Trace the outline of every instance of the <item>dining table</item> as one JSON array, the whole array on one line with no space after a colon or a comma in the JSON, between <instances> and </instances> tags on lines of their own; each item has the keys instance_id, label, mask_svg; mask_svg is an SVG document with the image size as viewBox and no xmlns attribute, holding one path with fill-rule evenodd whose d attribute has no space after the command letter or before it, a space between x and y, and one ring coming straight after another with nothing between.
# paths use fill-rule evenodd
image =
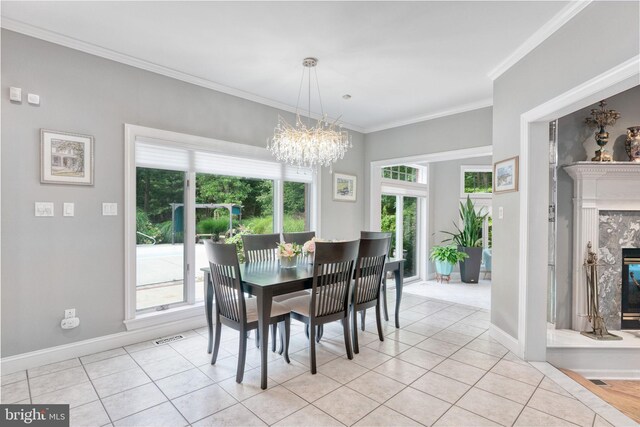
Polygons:
<instances>
[{"instance_id":1,"label":"dining table","mask_svg":"<svg viewBox=\"0 0 640 427\"><path fill-rule=\"evenodd\" d=\"M288 293L312 288L313 280L313 263L304 257L299 257L296 266L292 268L282 268L279 259L254 262L240 263L240 273L244 292L255 297L257 301L259 346L261 355L261 389L267 389L267 366L269 327L269 320L273 297ZM395 321L395 326L399 329L399 320L398 316L402 295L404 259L398 258L389 258L385 264L385 274L383 274L383 290L386 291L386 273L391 271L394 275L396 284ZM209 334L208 353L212 353L213 337L213 309L214 291L209 268L200 268L204 275L205 311ZM385 303L385 319L388 320Z\"/></svg>"}]
</instances>

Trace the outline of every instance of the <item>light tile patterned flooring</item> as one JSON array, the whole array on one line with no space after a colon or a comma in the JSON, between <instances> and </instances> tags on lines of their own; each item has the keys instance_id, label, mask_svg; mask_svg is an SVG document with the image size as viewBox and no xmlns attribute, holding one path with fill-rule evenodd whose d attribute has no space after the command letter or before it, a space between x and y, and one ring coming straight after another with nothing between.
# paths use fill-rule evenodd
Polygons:
<instances>
[{"instance_id":1,"label":"light tile patterned flooring","mask_svg":"<svg viewBox=\"0 0 640 427\"><path fill-rule=\"evenodd\" d=\"M374 316L368 312L366 332L360 333L360 352L351 361L346 358L341 326L337 323L326 326L323 339L317 348L318 372L315 376L309 374L307 343L301 324L292 320L291 364L286 364L278 354L269 353L269 388L264 391L259 388L259 351L251 344L243 384L235 383L238 333L223 327L220 355L216 365L210 365L205 328L185 332L186 339L161 346L146 342L2 376L2 403L70 403L72 426L233 426L334 426L347 425L370 426L496 426L605 426L612 425L534 367L518 358L488 336L489 313L483 310L405 293L400 314L402 329L395 329L390 322L384 325L385 342L378 341Z\"/></svg>"}]
</instances>

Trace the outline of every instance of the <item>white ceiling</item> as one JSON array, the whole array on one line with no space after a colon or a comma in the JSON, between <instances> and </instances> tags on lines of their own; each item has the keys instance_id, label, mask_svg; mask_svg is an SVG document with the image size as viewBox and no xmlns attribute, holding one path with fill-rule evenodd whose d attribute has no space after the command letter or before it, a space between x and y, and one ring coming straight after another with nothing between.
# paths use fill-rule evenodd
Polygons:
<instances>
[{"instance_id":1,"label":"white ceiling","mask_svg":"<svg viewBox=\"0 0 640 427\"><path fill-rule=\"evenodd\" d=\"M25 2L2 1L3 26L29 28L32 34L54 32L56 37L65 36L195 77L211 87L273 105L295 107L302 70L301 60L310 55L320 59L317 69L325 112L334 117L341 115L344 123L365 131L389 127L450 111L491 104L492 81L487 75L568 4L560 1L384 2ZM316 96L311 110L319 112ZM353 96L348 102L341 98L347 93Z\"/></svg>"}]
</instances>

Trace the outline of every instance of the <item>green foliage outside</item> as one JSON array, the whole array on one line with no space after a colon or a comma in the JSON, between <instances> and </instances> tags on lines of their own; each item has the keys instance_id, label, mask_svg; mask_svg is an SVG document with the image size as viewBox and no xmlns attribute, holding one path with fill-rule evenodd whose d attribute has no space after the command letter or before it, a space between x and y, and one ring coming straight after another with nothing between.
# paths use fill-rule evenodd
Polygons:
<instances>
[{"instance_id":1,"label":"green foliage outside","mask_svg":"<svg viewBox=\"0 0 640 427\"><path fill-rule=\"evenodd\" d=\"M434 261L446 262L450 264L455 264L469 257L466 253L458 251L457 247L454 245L449 245L447 246L434 246L431 251L429 258Z\"/></svg>"},{"instance_id":2,"label":"green foliage outside","mask_svg":"<svg viewBox=\"0 0 640 427\"><path fill-rule=\"evenodd\" d=\"M454 221L455 232L451 232L443 231L452 237L443 241L444 242L451 241L459 246L466 247L482 247L482 230L484 220L488 214L483 212L484 208L477 212L474 205L468 195L466 202L460 202L459 214L463 225L461 229Z\"/></svg>"},{"instance_id":3,"label":"green foliage outside","mask_svg":"<svg viewBox=\"0 0 640 427\"><path fill-rule=\"evenodd\" d=\"M492 193L492 172L464 172L464 193Z\"/></svg>"},{"instance_id":4,"label":"green foliage outside","mask_svg":"<svg viewBox=\"0 0 640 427\"><path fill-rule=\"evenodd\" d=\"M206 174L197 174L196 179L196 204L215 204L230 203L242 205L241 222L238 216L234 216L234 230L247 230L257 234L273 233L273 181ZM172 214L171 203L184 203L185 172L143 168L137 168L136 183L137 195L137 231L155 239L157 243L172 243ZM306 187L305 183L285 182L283 188L284 232L305 231ZM219 236L229 233L229 211L224 208L211 209L199 208L196 212L196 233L201 234L209 234ZM153 240L138 234L137 244L153 243ZM183 232L175 232L175 243L183 242Z\"/></svg>"}]
</instances>

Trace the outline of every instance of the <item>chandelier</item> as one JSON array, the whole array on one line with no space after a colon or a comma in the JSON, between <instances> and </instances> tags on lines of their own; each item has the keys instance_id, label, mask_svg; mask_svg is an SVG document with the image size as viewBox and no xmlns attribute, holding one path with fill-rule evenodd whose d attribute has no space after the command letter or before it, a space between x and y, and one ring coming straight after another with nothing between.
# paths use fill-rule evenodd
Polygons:
<instances>
[{"instance_id":1,"label":"chandelier","mask_svg":"<svg viewBox=\"0 0 640 427\"><path fill-rule=\"evenodd\" d=\"M331 123L323 111L317 74L315 70L318 60L314 58L304 58L303 63L303 70L296 107L296 122L293 126L280 116L272 138L267 143L267 147L277 160L292 165L302 167L311 167L322 166L329 167L338 160L343 158L347 150L352 147L351 137L338 123L339 118ZM313 67L322 117L312 124L311 113L311 71ZM307 70L308 82L308 116L306 123L300 116L298 108L305 76L305 69Z\"/></svg>"}]
</instances>

